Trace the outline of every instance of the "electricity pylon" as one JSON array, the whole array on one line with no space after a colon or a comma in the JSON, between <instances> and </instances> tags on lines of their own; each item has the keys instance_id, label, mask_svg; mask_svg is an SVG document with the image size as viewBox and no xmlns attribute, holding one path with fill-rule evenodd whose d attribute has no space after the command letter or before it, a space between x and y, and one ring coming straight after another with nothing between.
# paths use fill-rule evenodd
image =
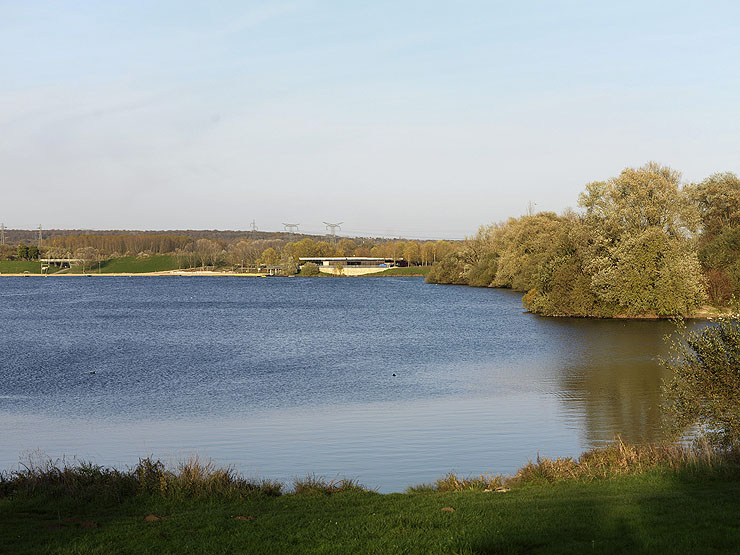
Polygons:
<instances>
[{"instance_id":1,"label":"electricity pylon","mask_svg":"<svg viewBox=\"0 0 740 555\"><path fill-rule=\"evenodd\" d=\"M326 225L326 229L329 230L332 236L332 242L335 243L336 241L336 233L337 229L341 230L341 226L344 222L334 223L324 222L326 221L322 222Z\"/></svg>"}]
</instances>

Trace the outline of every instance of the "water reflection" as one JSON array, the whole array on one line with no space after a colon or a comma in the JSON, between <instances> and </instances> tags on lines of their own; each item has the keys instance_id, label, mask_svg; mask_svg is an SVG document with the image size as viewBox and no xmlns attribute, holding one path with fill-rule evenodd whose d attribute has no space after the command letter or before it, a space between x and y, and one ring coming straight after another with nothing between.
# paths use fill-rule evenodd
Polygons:
<instances>
[{"instance_id":1,"label":"water reflection","mask_svg":"<svg viewBox=\"0 0 740 555\"><path fill-rule=\"evenodd\" d=\"M668 347L663 337L675 331L673 323L662 321L619 321L567 319L563 320L550 320L549 324L557 329L569 346L571 356L560 358L560 394L566 412L577 415L582 421L581 433L585 443L591 447L613 440L618 433L627 442L651 442L663 439L662 420L660 409L662 380L668 376L658 361L659 357L668 355Z\"/></svg>"}]
</instances>

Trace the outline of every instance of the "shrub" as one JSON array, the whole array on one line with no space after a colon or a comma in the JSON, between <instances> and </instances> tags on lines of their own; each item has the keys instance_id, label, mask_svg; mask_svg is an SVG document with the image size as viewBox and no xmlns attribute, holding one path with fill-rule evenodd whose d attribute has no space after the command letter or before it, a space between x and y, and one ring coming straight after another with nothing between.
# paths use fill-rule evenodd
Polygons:
<instances>
[{"instance_id":1,"label":"shrub","mask_svg":"<svg viewBox=\"0 0 740 555\"><path fill-rule=\"evenodd\" d=\"M304 276L310 276L308 277L317 276L320 274L319 266L312 262L307 262L301 266L300 270L300 274Z\"/></svg>"},{"instance_id":2,"label":"shrub","mask_svg":"<svg viewBox=\"0 0 740 555\"><path fill-rule=\"evenodd\" d=\"M673 342L673 358L663 359L663 363L672 373L672 380L665 385L666 399L665 407L669 426L675 435L679 435L694 427L698 427L698 431L705 434L711 444L723 448L740 446L740 315L718 320L701 330L683 332L681 341Z\"/></svg>"}]
</instances>

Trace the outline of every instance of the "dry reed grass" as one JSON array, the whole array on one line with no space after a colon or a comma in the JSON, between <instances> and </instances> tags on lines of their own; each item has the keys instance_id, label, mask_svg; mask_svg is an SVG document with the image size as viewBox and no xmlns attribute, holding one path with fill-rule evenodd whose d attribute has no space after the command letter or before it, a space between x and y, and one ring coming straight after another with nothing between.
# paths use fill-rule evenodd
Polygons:
<instances>
[{"instance_id":1,"label":"dry reed grass","mask_svg":"<svg viewBox=\"0 0 740 555\"><path fill-rule=\"evenodd\" d=\"M363 493L374 492L358 482L357 480L345 478L336 478L330 481L320 476L309 474L305 478L299 479L295 479L293 483L293 490L295 494L302 495L306 494L313 495L329 495L341 492L359 492Z\"/></svg>"},{"instance_id":2,"label":"dry reed grass","mask_svg":"<svg viewBox=\"0 0 740 555\"><path fill-rule=\"evenodd\" d=\"M60 459L52 459L35 455L20 463L18 470L0 473L0 497L20 493L32 495L41 494L56 496L87 497L105 496L119 499L140 494L156 495L164 497L208 497L212 496L241 497L257 493L267 495L276 496L282 493L283 484L278 481L246 479L231 467L218 467L210 461L204 463L197 457L179 462L171 471L160 461L149 457L140 459L137 465L129 470L123 471L83 461Z\"/></svg>"},{"instance_id":3,"label":"dry reed grass","mask_svg":"<svg viewBox=\"0 0 740 555\"><path fill-rule=\"evenodd\" d=\"M740 452L719 449L704 441L697 442L693 445L671 444L641 445L627 444L619 438L608 446L587 451L578 458L557 458L553 459L537 457L535 461L529 461L512 476L505 476L489 474L471 478L463 478L451 473L431 484L423 484L407 489L411 493L462 491L499 491L503 489L539 483L551 483L568 480L590 481L628 474L637 474L654 470L662 470L676 473L685 472L698 472L702 473L728 471L737 474L740 470Z\"/></svg>"}]
</instances>

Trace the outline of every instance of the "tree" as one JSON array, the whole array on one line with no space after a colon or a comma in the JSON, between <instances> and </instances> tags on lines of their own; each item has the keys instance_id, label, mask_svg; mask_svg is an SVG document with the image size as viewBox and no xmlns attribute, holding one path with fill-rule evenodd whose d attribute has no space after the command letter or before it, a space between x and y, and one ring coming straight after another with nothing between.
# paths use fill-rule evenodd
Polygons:
<instances>
[{"instance_id":1,"label":"tree","mask_svg":"<svg viewBox=\"0 0 740 555\"><path fill-rule=\"evenodd\" d=\"M705 284L699 261L687 242L673 238L663 228L653 227L636 234L629 234L610 250L609 256L593 260L591 264L593 274L591 286L599 298L620 308L621 312L631 315L654 313L660 316L688 315L706 299Z\"/></svg>"},{"instance_id":2,"label":"tree","mask_svg":"<svg viewBox=\"0 0 740 555\"><path fill-rule=\"evenodd\" d=\"M672 374L672 378L665 388L666 397L665 410L670 428L677 436L697 425L713 445L726 448L737 447L740 443L740 316L720 320L698 331L684 332L682 341L673 344L673 357L662 361Z\"/></svg>"},{"instance_id":3,"label":"tree","mask_svg":"<svg viewBox=\"0 0 740 555\"><path fill-rule=\"evenodd\" d=\"M421 257L419 244L415 241L409 241L405 243L402 253L403 257L409 265L416 264L420 263L420 257Z\"/></svg>"},{"instance_id":4,"label":"tree","mask_svg":"<svg viewBox=\"0 0 740 555\"><path fill-rule=\"evenodd\" d=\"M254 250L250 241L241 241L229 245L228 252L228 258L231 264L235 266L240 266L243 268L247 263L251 261L254 254Z\"/></svg>"},{"instance_id":5,"label":"tree","mask_svg":"<svg viewBox=\"0 0 740 555\"><path fill-rule=\"evenodd\" d=\"M276 251L271 247L264 250L260 258L260 263L269 266L277 265L279 259Z\"/></svg>"},{"instance_id":6,"label":"tree","mask_svg":"<svg viewBox=\"0 0 740 555\"><path fill-rule=\"evenodd\" d=\"M740 226L740 179L733 173L728 172L713 174L698 184L693 184L686 188L690 200L698 207L705 236L710 237L720 233L723 228L730 226Z\"/></svg>"},{"instance_id":7,"label":"tree","mask_svg":"<svg viewBox=\"0 0 740 555\"><path fill-rule=\"evenodd\" d=\"M349 257L355 255L355 250L357 246L353 240L346 238L341 238L337 243L336 247L338 256L342 256Z\"/></svg>"},{"instance_id":8,"label":"tree","mask_svg":"<svg viewBox=\"0 0 740 555\"><path fill-rule=\"evenodd\" d=\"M17 248L17 258L20 260L26 260L28 259L29 249L27 245L23 244L19 244Z\"/></svg>"},{"instance_id":9,"label":"tree","mask_svg":"<svg viewBox=\"0 0 740 555\"><path fill-rule=\"evenodd\" d=\"M695 206L682 191L680 187L681 174L666 166L661 166L654 162L650 162L639 168L626 168L616 177L604 182L594 182L586 185L586 191L579 195L579 205L586 209L586 219L593 225L597 226L611 238L615 238L625 232L639 232L651 227L658 227L672 235L683 235L685 229L695 229L698 219L698 213Z\"/></svg>"},{"instance_id":10,"label":"tree","mask_svg":"<svg viewBox=\"0 0 740 555\"><path fill-rule=\"evenodd\" d=\"M207 266L214 266L217 262L222 252L220 245L214 241L207 239L198 239L195 243L194 248L194 252L203 269Z\"/></svg>"},{"instance_id":11,"label":"tree","mask_svg":"<svg viewBox=\"0 0 740 555\"><path fill-rule=\"evenodd\" d=\"M81 261L82 267L82 272L85 273L92 265L92 264L98 260L99 254L98 250L90 246L80 248L75 251L75 257Z\"/></svg>"},{"instance_id":12,"label":"tree","mask_svg":"<svg viewBox=\"0 0 740 555\"><path fill-rule=\"evenodd\" d=\"M301 266L300 274L304 276L316 276L320 275L320 271L318 265L312 262L307 262Z\"/></svg>"},{"instance_id":13,"label":"tree","mask_svg":"<svg viewBox=\"0 0 740 555\"><path fill-rule=\"evenodd\" d=\"M283 251L280 260L280 266L282 275L291 276L297 273L298 269L294 259L287 251Z\"/></svg>"}]
</instances>

